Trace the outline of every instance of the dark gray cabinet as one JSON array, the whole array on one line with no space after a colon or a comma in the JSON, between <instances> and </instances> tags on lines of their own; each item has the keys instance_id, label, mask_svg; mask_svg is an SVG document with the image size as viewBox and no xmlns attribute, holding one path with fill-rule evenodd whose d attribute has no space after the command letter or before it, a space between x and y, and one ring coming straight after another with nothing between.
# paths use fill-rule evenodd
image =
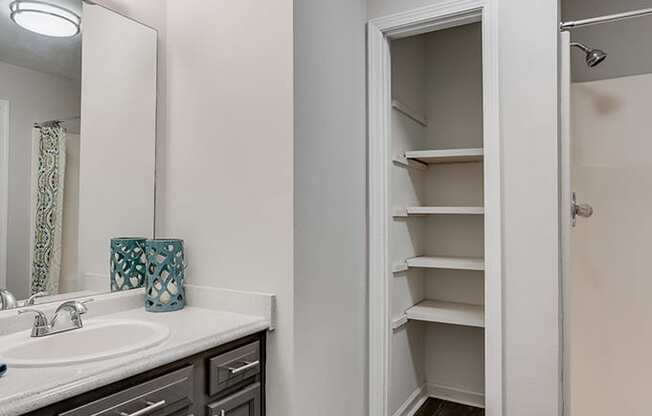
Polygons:
<instances>
[{"instance_id":1,"label":"dark gray cabinet","mask_svg":"<svg viewBox=\"0 0 652 416\"><path fill-rule=\"evenodd\" d=\"M207 416L265 416L265 356L266 332L261 332L129 378L30 413L24 416Z\"/></svg>"},{"instance_id":2,"label":"dark gray cabinet","mask_svg":"<svg viewBox=\"0 0 652 416\"><path fill-rule=\"evenodd\" d=\"M209 395L215 395L231 386L235 385L244 380L256 375L260 372L260 346L258 342L255 342L219 355L209 360Z\"/></svg>"},{"instance_id":3,"label":"dark gray cabinet","mask_svg":"<svg viewBox=\"0 0 652 416\"><path fill-rule=\"evenodd\" d=\"M208 413L209 416L257 416L261 414L261 391L260 384L257 383L234 394L214 403L208 405L209 412Z\"/></svg>"},{"instance_id":4,"label":"dark gray cabinet","mask_svg":"<svg viewBox=\"0 0 652 416\"><path fill-rule=\"evenodd\" d=\"M156 414L162 416L171 416L190 409L194 397L193 388L193 367L189 365L181 369L177 370L143 383L62 413L59 416L113 416L118 415L122 416L133 415L142 416Z\"/></svg>"}]
</instances>

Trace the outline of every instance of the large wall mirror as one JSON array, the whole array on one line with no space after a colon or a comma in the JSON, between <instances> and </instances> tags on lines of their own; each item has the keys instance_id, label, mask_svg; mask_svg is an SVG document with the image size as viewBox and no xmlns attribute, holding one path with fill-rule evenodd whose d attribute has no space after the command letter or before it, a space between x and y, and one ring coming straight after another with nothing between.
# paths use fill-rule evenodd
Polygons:
<instances>
[{"instance_id":1,"label":"large wall mirror","mask_svg":"<svg viewBox=\"0 0 652 416\"><path fill-rule=\"evenodd\" d=\"M154 238L157 34L155 30L92 2L69 0L26 1L0 0L0 288L9 291L20 301L38 293L48 293L41 301L110 291L110 239L118 237Z\"/></svg>"}]
</instances>

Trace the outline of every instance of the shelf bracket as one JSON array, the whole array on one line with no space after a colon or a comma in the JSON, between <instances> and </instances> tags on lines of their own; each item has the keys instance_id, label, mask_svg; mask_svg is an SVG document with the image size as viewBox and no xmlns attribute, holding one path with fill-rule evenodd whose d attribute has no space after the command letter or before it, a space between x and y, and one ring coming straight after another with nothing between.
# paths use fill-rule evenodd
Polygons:
<instances>
[{"instance_id":1,"label":"shelf bracket","mask_svg":"<svg viewBox=\"0 0 652 416\"><path fill-rule=\"evenodd\" d=\"M408 211L406 207L394 207L393 210L393 217L396 218L404 218L408 217Z\"/></svg>"},{"instance_id":2,"label":"shelf bracket","mask_svg":"<svg viewBox=\"0 0 652 416\"><path fill-rule=\"evenodd\" d=\"M400 154L393 157L393 164L409 169L422 170L427 170L428 165L422 162L413 159L409 159L405 156L405 152Z\"/></svg>"},{"instance_id":3,"label":"shelf bracket","mask_svg":"<svg viewBox=\"0 0 652 416\"><path fill-rule=\"evenodd\" d=\"M398 263L395 263L392 267L392 273L397 274L395 273L400 273L408 271L408 266L407 262L402 262Z\"/></svg>"},{"instance_id":4,"label":"shelf bracket","mask_svg":"<svg viewBox=\"0 0 652 416\"><path fill-rule=\"evenodd\" d=\"M392 330L395 332L402 328L403 327L408 323L408 318L406 314L404 314L398 318L394 319L392 322Z\"/></svg>"}]
</instances>

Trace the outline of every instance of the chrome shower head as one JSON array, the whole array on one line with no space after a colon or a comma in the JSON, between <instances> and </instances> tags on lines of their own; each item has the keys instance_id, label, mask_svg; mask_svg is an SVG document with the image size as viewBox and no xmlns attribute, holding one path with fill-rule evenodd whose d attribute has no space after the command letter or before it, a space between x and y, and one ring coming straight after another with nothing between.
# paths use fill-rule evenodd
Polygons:
<instances>
[{"instance_id":1,"label":"chrome shower head","mask_svg":"<svg viewBox=\"0 0 652 416\"><path fill-rule=\"evenodd\" d=\"M572 42L571 45L580 49L585 53L585 61L587 65L592 68L598 65L608 57L607 53L602 50L589 47L583 44L575 42Z\"/></svg>"},{"instance_id":2,"label":"chrome shower head","mask_svg":"<svg viewBox=\"0 0 652 416\"><path fill-rule=\"evenodd\" d=\"M586 53L586 59L585 57L586 64L590 67L594 67L598 65L607 58L607 53L599 49L592 49Z\"/></svg>"}]
</instances>

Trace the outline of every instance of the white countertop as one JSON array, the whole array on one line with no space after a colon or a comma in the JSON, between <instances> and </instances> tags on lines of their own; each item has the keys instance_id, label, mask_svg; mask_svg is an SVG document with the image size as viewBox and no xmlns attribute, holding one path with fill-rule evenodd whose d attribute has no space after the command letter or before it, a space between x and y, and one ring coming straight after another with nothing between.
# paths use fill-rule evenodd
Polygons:
<instances>
[{"instance_id":1,"label":"white countertop","mask_svg":"<svg viewBox=\"0 0 652 416\"><path fill-rule=\"evenodd\" d=\"M271 322L264 317L188 306L181 311L165 313L148 313L142 308L134 309L103 315L101 320L116 319L133 319L159 323L167 326L170 330L170 335L164 342L146 350L136 352L120 357L99 361L62 367L30 368L10 368L5 376L0 378L0 416L17 416L155 368L263 330L270 328Z\"/></svg>"}]
</instances>

